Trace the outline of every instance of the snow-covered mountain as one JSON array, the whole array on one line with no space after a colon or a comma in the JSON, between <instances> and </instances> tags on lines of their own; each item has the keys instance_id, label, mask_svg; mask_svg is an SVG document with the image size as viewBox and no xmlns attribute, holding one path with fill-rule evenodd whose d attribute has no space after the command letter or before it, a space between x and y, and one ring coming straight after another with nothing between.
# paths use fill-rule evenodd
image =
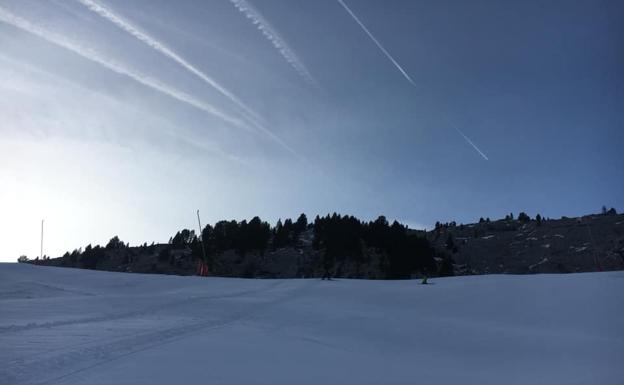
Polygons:
<instances>
[{"instance_id":1,"label":"snow-covered mountain","mask_svg":"<svg viewBox=\"0 0 624 385\"><path fill-rule=\"evenodd\" d=\"M117 273L19 264L0 264L0 384L418 384L621 384L624 377L624 305L624 271L559 275L491 275L433 279L432 285L420 285L418 281L385 281L296 279L276 280L189 277Z\"/></svg>"}]
</instances>

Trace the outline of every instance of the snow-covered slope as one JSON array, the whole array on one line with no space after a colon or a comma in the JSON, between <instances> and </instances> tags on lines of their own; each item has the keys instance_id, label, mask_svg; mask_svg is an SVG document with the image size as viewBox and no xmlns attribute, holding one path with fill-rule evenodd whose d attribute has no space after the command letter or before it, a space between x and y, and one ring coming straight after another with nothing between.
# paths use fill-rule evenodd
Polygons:
<instances>
[{"instance_id":1,"label":"snow-covered slope","mask_svg":"<svg viewBox=\"0 0 624 385\"><path fill-rule=\"evenodd\" d=\"M0 264L0 384L447 384L622 384L624 369L624 272L523 276L481 276L435 279L433 285L423 286L416 281L294 280L250 280L113 273L13 264Z\"/></svg>"}]
</instances>

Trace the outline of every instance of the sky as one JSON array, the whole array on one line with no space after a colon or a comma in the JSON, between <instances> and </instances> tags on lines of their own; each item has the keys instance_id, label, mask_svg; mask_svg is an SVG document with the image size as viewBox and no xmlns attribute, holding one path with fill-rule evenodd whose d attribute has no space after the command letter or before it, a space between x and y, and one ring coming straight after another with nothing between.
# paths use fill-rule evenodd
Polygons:
<instances>
[{"instance_id":1,"label":"sky","mask_svg":"<svg viewBox=\"0 0 624 385\"><path fill-rule=\"evenodd\" d=\"M88 244L105 244L114 234L132 245L166 241L180 228L196 229L198 208L204 224L224 219L249 219L257 215L274 224L277 219L339 212L370 220L382 215L415 228L429 228L437 221L475 222L481 217L499 218L522 211L554 218L598 212L603 205L624 211L624 4L620 1L599 1L321 0L211 0L207 1L37 0L0 0L0 261L15 261L19 255L39 256L41 223L44 219L44 253L53 257Z\"/></svg>"}]
</instances>

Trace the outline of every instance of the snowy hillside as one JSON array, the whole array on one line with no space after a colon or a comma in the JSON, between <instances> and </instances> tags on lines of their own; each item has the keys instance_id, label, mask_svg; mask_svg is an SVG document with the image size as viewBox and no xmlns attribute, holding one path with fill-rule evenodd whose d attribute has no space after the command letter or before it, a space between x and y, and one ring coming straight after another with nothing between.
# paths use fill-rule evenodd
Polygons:
<instances>
[{"instance_id":1,"label":"snowy hillside","mask_svg":"<svg viewBox=\"0 0 624 385\"><path fill-rule=\"evenodd\" d=\"M129 274L15 264L0 264L0 384L436 384L621 384L624 377L624 272L523 276L475 276L438 279L426 287L416 281L296 280L252 280Z\"/></svg>"}]
</instances>

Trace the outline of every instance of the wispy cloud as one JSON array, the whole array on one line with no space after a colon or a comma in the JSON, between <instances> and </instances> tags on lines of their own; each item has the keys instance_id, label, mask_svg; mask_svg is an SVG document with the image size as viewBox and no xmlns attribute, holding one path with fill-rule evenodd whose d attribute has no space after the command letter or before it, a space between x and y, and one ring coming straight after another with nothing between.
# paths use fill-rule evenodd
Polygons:
<instances>
[{"instance_id":1,"label":"wispy cloud","mask_svg":"<svg viewBox=\"0 0 624 385\"><path fill-rule=\"evenodd\" d=\"M239 119L229 115L209 104L198 100L183 92L170 87L157 80L135 71L128 68L122 64L111 59L106 58L91 48L84 47L77 43L70 40L66 37L55 33L18 16L0 6L0 21L4 22L41 38L47 41L70 51L86 59L96 63L114 72L128 77L141 84L157 91L186 104L194 107L212 115L228 123L238 127L247 128L246 124Z\"/></svg>"},{"instance_id":2,"label":"wispy cloud","mask_svg":"<svg viewBox=\"0 0 624 385\"><path fill-rule=\"evenodd\" d=\"M318 84L305 66L295 53L281 37L278 33L264 17L252 6L245 0L229 0L233 5L251 21L272 44L278 51L281 55L309 85L318 88Z\"/></svg>"},{"instance_id":3,"label":"wispy cloud","mask_svg":"<svg viewBox=\"0 0 624 385\"><path fill-rule=\"evenodd\" d=\"M110 9L93 0L76 0L95 13L106 19L158 52L171 59L215 89L239 107L244 112L244 116L255 129L265 135L291 153L298 156L297 152L282 139L264 125L262 117L246 105L236 96L230 91L200 70L163 43L137 27Z\"/></svg>"},{"instance_id":4,"label":"wispy cloud","mask_svg":"<svg viewBox=\"0 0 624 385\"><path fill-rule=\"evenodd\" d=\"M485 160L489 160L489 158L472 142L459 128L455 127L456 131L476 150Z\"/></svg>"},{"instance_id":5,"label":"wispy cloud","mask_svg":"<svg viewBox=\"0 0 624 385\"><path fill-rule=\"evenodd\" d=\"M11 82L0 85L0 88L12 88L19 92L32 92L34 96L42 97L52 91L52 95L57 96L56 91L61 89L81 99L79 105L90 103L96 108L99 115L96 119L114 117L116 122L128 115L140 117L141 125L133 124L134 131L140 132L143 127L149 127L149 135L142 137L136 136L141 146L148 144L152 146L157 146L159 151L171 144L180 144L199 151L203 154L210 153L246 167L251 167L252 163L244 158L222 149L216 141L211 141L209 136L201 135L195 130L189 129L185 126L174 125L162 115L146 112L131 103L126 103L110 95L49 71L35 63L20 60L0 52L0 65L7 64L1 69L9 72ZM80 133L84 134L89 126L88 120L79 120L87 115L91 119L95 114L90 110L77 112L75 107L71 105L72 101L68 101L58 97L54 100L65 108L59 112L65 119L59 125L59 133L63 131L70 133L78 115ZM132 139L125 135L122 140L117 140L117 135L105 135L101 135L105 141L109 141L120 147L127 147ZM154 140L155 134L165 135L168 139L164 143ZM10 124L22 133L29 130L23 125ZM124 124L110 124L111 130L119 129L124 130ZM45 113L45 126L50 126L50 116L55 114ZM68 104L73 113L67 115ZM37 117L30 117L29 120L37 121ZM37 122L30 127L38 127ZM23 87L14 87L22 83Z\"/></svg>"},{"instance_id":6,"label":"wispy cloud","mask_svg":"<svg viewBox=\"0 0 624 385\"><path fill-rule=\"evenodd\" d=\"M93 0L76 0L90 10L107 20L153 49L176 62L185 69L205 82L231 101L249 116L246 117L262 121L262 117L246 105L234 94L205 73L196 67L162 42L145 32L128 20L118 14L109 7L107 7Z\"/></svg>"},{"instance_id":7,"label":"wispy cloud","mask_svg":"<svg viewBox=\"0 0 624 385\"><path fill-rule=\"evenodd\" d=\"M370 38L377 46L382 52L400 72L404 77L407 80L413 85L415 86L414 82L404 69L382 45L379 41L368 29L360 20L351 9L347 6L343 0L337 0L338 2L348 13L362 29Z\"/></svg>"}]
</instances>

